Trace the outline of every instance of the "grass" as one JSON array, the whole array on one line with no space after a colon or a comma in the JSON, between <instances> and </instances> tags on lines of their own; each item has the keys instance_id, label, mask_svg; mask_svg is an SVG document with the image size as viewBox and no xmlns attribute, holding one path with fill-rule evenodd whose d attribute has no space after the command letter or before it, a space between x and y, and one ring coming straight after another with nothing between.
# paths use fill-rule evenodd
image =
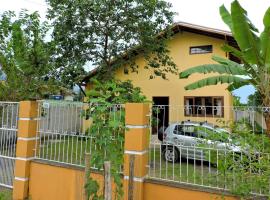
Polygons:
<instances>
[{"instance_id":1,"label":"grass","mask_svg":"<svg viewBox=\"0 0 270 200\"><path fill-rule=\"evenodd\" d=\"M12 190L5 189L1 189L0 187L0 200L12 200Z\"/></svg>"},{"instance_id":2,"label":"grass","mask_svg":"<svg viewBox=\"0 0 270 200\"><path fill-rule=\"evenodd\" d=\"M96 148L94 144L93 146L93 142L89 139L87 141L84 137L70 136L61 136L63 137L53 138L49 138L52 140L48 140L45 138L41 139L41 142L39 150L36 155L40 158L50 160L77 165L84 165L85 159L84 154L85 156L85 152L90 152L97 149Z\"/></svg>"},{"instance_id":3,"label":"grass","mask_svg":"<svg viewBox=\"0 0 270 200\"><path fill-rule=\"evenodd\" d=\"M239 189L239 186L249 187L254 193L269 194L269 180L263 183L257 182L265 178L267 179L266 175L252 174L247 171L243 171L241 174L229 169L219 170L223 167L217 167L213 165L208 162L195 160L191 159L187 160L186 158L180 158L180 161L174 163L166 162L161 153L159 148L155 148L150 151L149 155L150 165L149 176L153 178L172 181L177 182L203 186L214 188L217 188L229 190L235 193L237 193Z\"/></svg>"},{"instance_id":4,"label":"grass","mask_svg":"<svg viewBox=\"0 0 270 200\"><path fill-rule=\"evenodd\" d=\"M220 182L220 176L216 168L212 167L209 163L204 162L200 162L193 160L189 159L189 160L182 158L178 163L172 163L165 161L159 149L152 149L150 152L150 168L149 173L150 177L175 181L178 182L182 182L200 185L215 187L223 187L224 183Z\"/></svg>"},{"instance_id":5,"label":"grass","mask_svg":"<svg viewBox=\"0 0 270 200\"><path fill-rule=\"evenodd\" d=\"M63 136L55 138L50 138L50 140L46 140L45 138L41 139L41 142L39 150L37 153L37 157L48 160L65 163L82 166L86 165L85 164L85 153L90 153L96 151L106 151L106 149L99 149L95 144L94 139L84 137L74 136ZM97 166L93 166L94 168ZM115 144L118 145L120 144Z\"/></svg>"}]
</instances>

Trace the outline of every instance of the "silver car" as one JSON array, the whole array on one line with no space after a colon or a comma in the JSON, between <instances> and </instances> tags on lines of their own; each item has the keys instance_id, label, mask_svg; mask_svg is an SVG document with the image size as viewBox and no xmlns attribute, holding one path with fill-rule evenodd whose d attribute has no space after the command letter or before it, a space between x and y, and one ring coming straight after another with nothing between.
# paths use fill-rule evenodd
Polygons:
<instances>
[{"instance_id":1,"label":"silver car","mask_svg":"<svg viewBox=\"0 0 270 200\"><path fill-rule=\"evenodd\" d=\"M219 151L221 153L226 150L237 153L242 152L241 147L235 145L231 143L230 133L227 130L216 127L211 124L206 123L202 123L187 121L179 123L173 123L168 126L164 131L159 131L159 137L162 141L161 149L165 160L171 162L176 162L182 157L189 159L208 161L211 155L211 153Z\"/></svg>"}]
</instances>

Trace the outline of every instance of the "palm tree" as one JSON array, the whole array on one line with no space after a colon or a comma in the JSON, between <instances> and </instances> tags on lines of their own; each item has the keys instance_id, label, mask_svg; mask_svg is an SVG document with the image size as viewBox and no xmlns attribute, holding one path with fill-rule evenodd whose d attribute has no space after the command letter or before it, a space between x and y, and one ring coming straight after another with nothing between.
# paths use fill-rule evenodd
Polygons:
<instances>
[{"instance_id":1,"label":"palm tree","mask_svg":"<svg viewBox=\"0 0 270 200\"><path fill-rule=\"evenodd\" d=\"M194 73L201 73L205 74L210 73L217 73L218 75L208 77L185 86L185 90L191 90L211 85L215 85L219 83L223 84L224 83L228 84L228 90L232 91L245 85L253 85L261 96L262 102L262 106L266 107L270 107L270 6L267 10L263 18L264 28L263 32L259 34L258 30L251 22L248 18L246 10L243 9L237 0L236 0L231 3L231 14L223 4L220 8L220 14L224 22L228 25L239 48L239 49L226 44L222 48L225 52L230 53L241 60L241 64L235 62L228 59L214 56L213 59L217 64L210 64L202 65L190 68L180 73L180 78L187 78ZM270 114L268 111L265 115L268 133L270 133Z\"/></svg>"}]
</instances>

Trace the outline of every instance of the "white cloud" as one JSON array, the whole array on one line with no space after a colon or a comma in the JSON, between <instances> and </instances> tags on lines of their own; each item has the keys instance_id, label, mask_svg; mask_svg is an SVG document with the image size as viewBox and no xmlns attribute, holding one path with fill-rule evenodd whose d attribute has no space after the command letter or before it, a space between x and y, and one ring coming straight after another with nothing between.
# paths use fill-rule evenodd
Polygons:
<instances>
[{"instance_id":1,"label":"white cloud","mask_svg":"<svg viewBox=\"0 0 270 200\"><path fill-rule=\"evenodd\" d=\"M208 26L210 27L228 30L227 26L223 23L219 15L219 8L223 3L229 10L232 0L165 0L173 4L173 10L179 14L175 17L175 21L183 21L200 25ZM45 19L46 12L47 6L45 0L0 0L0 12L7 10L13 10L19 12L23 7L31 11L38 11L43 19ZM241 4L248 12L248 14L255 25L262 31L263 26L262 19L264 14L266 10L270 5L269 0L261 0L257 1L251 0L239 0Z\"/></svg>"},{"instance_id":2,"label":"white cloud","mask_svg":"<svg viewBox=\"0 0 270 200\"><path fill-rule=\"evenodd\" d=\"M42 19L45 19L47 7L45 0L0 0L0 5L1 5L0 9L0 13L3 13L4 11L11 10L16 12L17 14L22 9L26 9L32 12L37 11L38 11Z\"/></svg>"},{"instance_id":3,"label":"white cloud","mask_svg":"<svg viewBox=\"0 0 270 200\"><path fill-rule=\"evenodd\" d=\"M228 30L227 26L223 22L220 17L219 12L219 8L223 3L230 11L230 4L233 0L166 0L171 3L172 3L174 11L178 13L178 16L174 17L176 21L183 21L200 25L216 28ZM264 14L266 10L270 5L270 0L262 0L258 1L250 0L239 0L240 4L248 11L248 15L251 20L255 25L257 27L262 31L263 25L262 20Z\"/></svg>"}]
</instances>

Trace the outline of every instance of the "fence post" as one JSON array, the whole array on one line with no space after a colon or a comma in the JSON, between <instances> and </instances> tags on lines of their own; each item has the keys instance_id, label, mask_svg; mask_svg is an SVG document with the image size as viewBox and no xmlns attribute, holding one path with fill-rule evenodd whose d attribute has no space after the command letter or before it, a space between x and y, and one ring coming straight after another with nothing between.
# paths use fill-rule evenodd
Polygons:
<instances>
[{"instance_id":1,"label":"fence post","mask_svg":"<svg viewBox=\"0 0 270 200\"><path fill-rule=\"evenodd\" d=\"M90 155L89 153L85 153L85 168L84 181L84 185L86 185L88 181L90 173ZM88 193L85 187L84 188L84 200L88 200Z\"/></svg>"},{"instance_id":2,"label":"fence post","mask_svg":"<svg viewBox=\"0 0 270 200\"><path fill-rule=\"evenodd\" d=\"M29 179L30 173L30 162L33 158L37 133L37 117L38 103L35 101L21 101L19 105L19 114L18 129L18 133L16 151L16 158L14 172L15 179L14 177L13 192L13 200L22 200L27 198L28 196Z\"/></svg>"},{"instance_id":3,"label":"fence post","mask_svg":"<svg viewBox=\"0 0 270 200\"><path fill-rule=\"evenodd\" d=\"M124 164L124 199L127 200L129 191L128 192L129 174L129 163L130 155L135 155L134 166L134 177L133 179L134 183L133 188L134 186L133 199L136 200L143 200L143 186L145 177L147 174L148 156L149 134L149 119L150 109L149 104L139 103L127 103L125 106L126 113L125 118L126 127L127 129L125 135L125 147Z\"/></svg>"},{"instance_id":4,"label":"fence post","mask_svg":"<svg viewBox=\"0 0 270 200\"><path fill-rule=\"evenodd\" d=\"M112 200L112 193L111 176L111 162L109 161L105 161L104 164L104 194L105 200Z\"/></svg>"}]
</instances>

